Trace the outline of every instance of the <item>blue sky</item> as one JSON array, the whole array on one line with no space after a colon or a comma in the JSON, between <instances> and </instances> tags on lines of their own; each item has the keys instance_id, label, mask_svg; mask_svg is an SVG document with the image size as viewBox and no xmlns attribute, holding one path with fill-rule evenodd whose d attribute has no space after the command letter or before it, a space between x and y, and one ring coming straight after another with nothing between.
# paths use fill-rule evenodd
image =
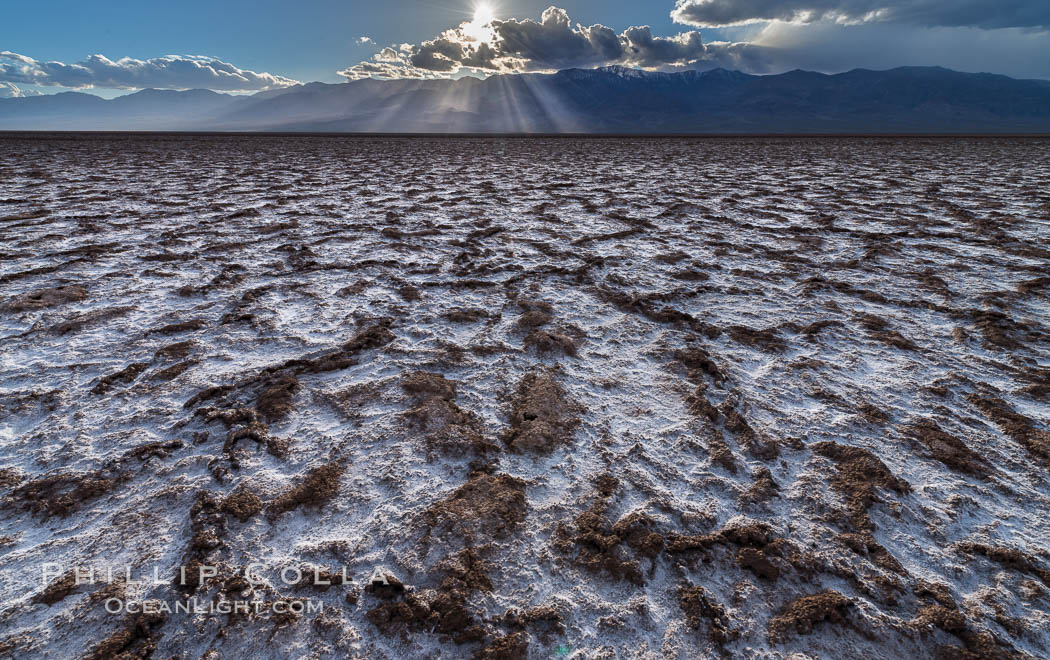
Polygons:
<instances>
[{"instance_id":1,"label":"blue sky","mask_svg":"<svg viewBox=\"0 0 1050 660\"><path fill-rule=\"evenodd\" d=\"M6 3L0 28L0 90L12 95L78 89L109 96L144 86L180 88L201 86L226 91L255 91L309 81L337 82L365 76L418 77L494 73L614 64L668 70L725 66L762 74L800 68L834 72L856 67L885 68L906 64L939 65L970 71L983 70L1015 76L1050 78L1050 0L651 0L627 2L562 0L545 13L551 1L493 0L489 9L495 24L471 26L477 6L470 0L360 2L352 0L223 0L176 2L38 0L32 3ZM638 26L651 26L650 32L629 29Z\"/></svg>"},{"instance_id":2,"label":"blue sky","mask_svg":"<svg viewBox=\"0 0 1050 660\"><path fill-rule=\"evenodd\" d=\"M337 71L373 55L383 45L420 42L473 17L472 2L399 0L364 2L349 0L209 0L184 0L174 3L121 0L75 1L63 0L12 3L4 9L4 25L0 26L0 48L42 60L77 61L97 52L115 60L125 56L142 59L170 54L208 55L256 71L267 71L304 81L343 82ZM621 28L650 24L664 34L679 31L670 18L670 5L657 12L645 2L615 3L568 1L554 3L567 10L574 19L587 24L604 23ZM491 3L498 16L539 17L552 0L505 0ZM371 37L376 44L357 44L360 36Z\"/></svg>"}]
</instances>

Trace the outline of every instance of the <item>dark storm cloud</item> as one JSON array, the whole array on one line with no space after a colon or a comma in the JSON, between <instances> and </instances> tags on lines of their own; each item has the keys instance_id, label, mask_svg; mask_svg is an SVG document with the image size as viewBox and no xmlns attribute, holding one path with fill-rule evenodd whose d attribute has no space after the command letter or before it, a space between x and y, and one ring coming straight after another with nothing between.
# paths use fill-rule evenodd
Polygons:
<instances>
[{"instance_id":1,"label":"dark storm cloud","mask_svg":"<svg viewBox=\"0 0 1050 660\"><path fill-rule=\"evenodd\" d=\"M114 61L97 54L79 62L70 64L54 61L41 61L9 51L0 51L0 81L41 86L54 86L78 89L94 87L124 89L158 88L163 89L181 89L200 88L224 91L256 91L280 88L298 84L298 81L268 73L256 73L210 57L173 55L143 60L124 58Z\"/></svg>"},{"instance_id":2,"label":"dark storm cloud","mask_svg":"<svg viewBox=\"0 0 1050 660\"><path fill-rule=\"evenodd\" d=\"M1014 27L1044 28L1050 25L1050 0L731 0L676 0L676 7L670 15L678 23L699 26L724 26L775 20L801 22L825 20L854 23L888 22L928 27L976 27L986 29Z\"/></svg>"},{"instance_id":3,"label":"dark storm cloud","mask_svg":"<svg viewBox=\"0 0 1050 660\"><path fill-rule=\"evenodd\" d=\"M621 33L600 24L585 26L573 23L565 10L552 6L545 10L538 21L527 19L495 20L484 26L467 23L445 32L437 38L417 45L404 44L398 51L388 47L368 61L339 72L351 80L366 77L428 77L452 74L462 68L492 72L545 71L619 64L652 69L725 66L762 70L762 48L748 44L715 43L704 44L698 31L691 31L667 37L654 36L649 26L631 27Z\"/></svg>"}]
</instances>

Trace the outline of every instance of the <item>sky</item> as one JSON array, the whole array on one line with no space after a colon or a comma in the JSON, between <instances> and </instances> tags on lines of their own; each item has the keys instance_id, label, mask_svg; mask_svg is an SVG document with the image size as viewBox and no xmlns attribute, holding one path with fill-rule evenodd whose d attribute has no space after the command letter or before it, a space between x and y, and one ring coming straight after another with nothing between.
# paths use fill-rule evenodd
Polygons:
<instances>
[{"instance_id":1,"label":"sky","mask_svg":"<svg viewBox=\"0 0 1050 660\"><path fill-rule=\"evenodd\" d=\"M0 96L22 96L77 90L109 97L148 87L174 89L204 88L233 93L264 91L312 81L335 83L367 77L418 78L496 74L613 65L668 71L722 67L753 73L777 73L797 68L832 73L858 68L883 69L907 65L936 65L963 71L983 71L1023 78L1050 78L1050 0L585 0L490 0L386 0L382 2L351 0L183 0L173 3L121 0L36 0L32 2L6 2L0 13Z\"/></svg>"}]
</instances>

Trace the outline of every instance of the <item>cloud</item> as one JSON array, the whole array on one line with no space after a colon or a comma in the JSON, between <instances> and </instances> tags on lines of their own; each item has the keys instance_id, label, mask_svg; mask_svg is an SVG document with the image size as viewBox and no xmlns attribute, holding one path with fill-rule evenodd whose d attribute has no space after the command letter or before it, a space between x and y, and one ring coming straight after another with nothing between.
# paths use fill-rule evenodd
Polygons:
<instances>
[{"instance_id":1,"label":"cloud","mask_svg":"<svg viewBox=\"0 0 1050 660\"><path fill-rule=\"evenodd\" d=\"M143 60L124 58L113 61L102 55L92 55L80 62L69 64L55 61L45 62L8 51L0 51L0 81L12 83L80 89L94 87L116 89L140 89L145 88L178 89L202 88L220 91L259 91L286 87L298 84L295 80L271 74L240 69L233 65L211 57L174 55Z\"/></svg>"},{"instance_id":2,"label":"cloud","mask_svg":"<svg viewBox=\"0 0 1050 660\"><path fill-rule=\"evenodd\" d=\"M368 36L360 36L357 40L357 44L361 45L368 44L375 44L374 40Z\"/></svg>"},{"instance_id":3,"label":"cloud","mask_svg":"<svg viewBox=\"0 0 1050 660\"><path fill-rule=\"evenodd\" d=\"M454 75L462 69L487 73L512 73L532 71L549 71L610 65L622 65L653 69L670 69L687 67L744 66L753 70L762 70L762 49L743 43L724 43L704 44L698 31L691 31L668 37L654 36L649 26L631 27L621 33L600 24L589 26L574 24L565 10L552 5L542 13L539 21L527 19L494 20L481 26L468 21L418 45L403 44L397 49L386 47L369 61L348 68L338 73L352 80L369 77L390 78L428 78Z\"/></svg>"},{"instance_id":4,"label":"cloud","mask_svg":"<svg viewBox=\"0 0 1050 660\"><path fill-rule=\"evenodd\" d=\"M404 78L411 78L420 79L437 77L424 71L398 64L386 62L372 61L374 62L363 62L338 73L350 80L355 80L371 78L387 79Z\"/></svg>"},{"instance_id":5,"label":"cloud","mask_svg":"<svg viewBox=\"0 0 1050 660\"><path fill-rule=\"evenodd\" d=\"M24 90L12 83L8 82L0 82L0 98L20 98L30 96L38 96L42 94L34 90Z\"/></svg>"},{"instance_id":6,"label":"cloud","mask_svg":"<svg viewBox=\"0 0 1050 660\"><path fill-rule=\"evenodd\" d=\"M573 26L566 11L553 6L543 11L540 23L529 19L519 20L494 21L493 26L499 51L507 56L523 60L529 69L562 69L572 67L581 67L620 62L624 56L624 47L615 31L602 25L586 27L579 25Z\"/></svg>"},{"instance_id":7,"label":"cloud","mask_svg":"<svg viewBox=\"0 0 1050 660\"><path fill-rule=\"evenodd\" d=\"M703 27L713 27L771 21L810 23L823 20L842 23L897 23L925 27L971 27L989 29L1016 27L1043 28L1050 26L1050 2L1043 0L677 0L671 16L677 23Z\"/></svg>"},{"instance_id":8,"label":"cloud","mask_svg":"<svg viewBox=\"0 0 1050 660\"><path fill-rule=\"evenodd\" d=\"M929 28L878 23L843 26L831 23L797 24L771 22L754 35L753 41L769 55L773 70L780 71L798 68L826 72L839 72L855 68L884 69L902 66L947 66L956 70L974 72L992 71L1005 72L1014 77L1050 79L1050 45L1044 33L1022 28L983 30L978 28L948 27Z\"/></svg>"}]
</instances>

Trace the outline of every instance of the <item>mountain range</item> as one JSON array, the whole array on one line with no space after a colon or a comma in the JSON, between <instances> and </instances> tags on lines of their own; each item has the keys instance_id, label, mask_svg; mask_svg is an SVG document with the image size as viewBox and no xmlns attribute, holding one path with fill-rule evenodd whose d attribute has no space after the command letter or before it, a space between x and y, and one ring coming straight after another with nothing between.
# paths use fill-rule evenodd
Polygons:
<instances>
[{"instance_id":1,"label":"mountain range","mask_svg":"<svg viewBox=\"0 0 1050 660\"><path fill-rule=\"evenodd\" d=\"M752 75L721 69L672 73L648 72L620 67L571 69L552 74L523 74L427 80L362 80L339 84L312 83L245 96L227 95L205 90L176 91L147 89L109 100L79 92L0 100L0 130L272 131L277 132L430 133L607 133L611 134L742 133L1050 133L1050 81L1013 79L1002 75L963 73L936 67L905 67L884 71L858 69L833 75L797 70L777 75Z\"/></svg>"}]
</instances>

